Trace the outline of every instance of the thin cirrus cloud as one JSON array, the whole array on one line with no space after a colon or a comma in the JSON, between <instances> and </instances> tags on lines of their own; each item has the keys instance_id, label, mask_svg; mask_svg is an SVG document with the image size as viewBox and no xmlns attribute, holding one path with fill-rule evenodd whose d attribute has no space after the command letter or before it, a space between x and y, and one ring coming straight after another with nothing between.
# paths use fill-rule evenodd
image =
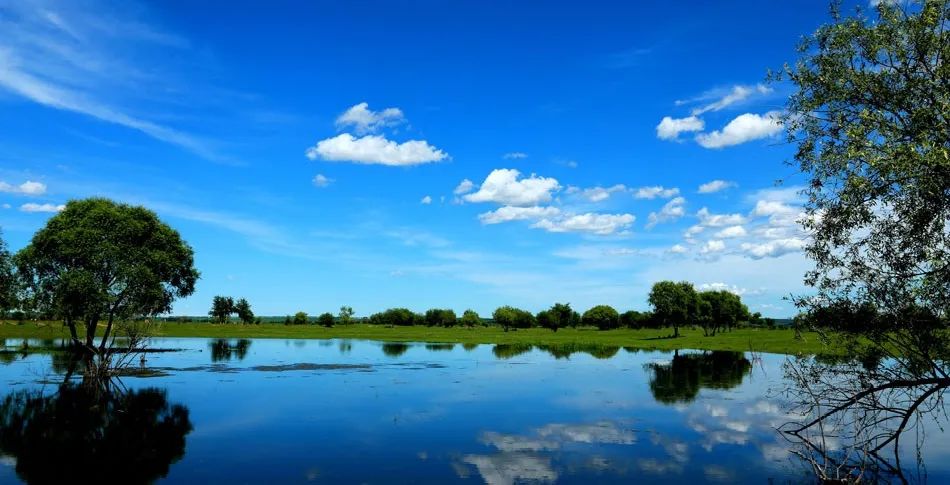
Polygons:
<instances>
[{"instance_id":1,"label":"thin cirrus cloud","mask_svg":"<svg viewBox=\"0 0 950 485\"><path fill-rule=\"evenodd\" d=\"M3 181L0 181L0 192L27 195L41 195L45 193L47 189L46 185L42 183L28 180L18 185L13 185Z\"/></svg>"},{"instance_id":2,"label":"thin cirrus cloud","mask_svg":"<svg viewBox=\"0 0 950 485\"><path fill-rule=\"evenodd\" d=\"M522 152L508 152L510 153L505 153L501 158L509 160L524 159L528 157L527 153Z\"/></svg>"},{"instance_id":3,"label":"thin cirrus cloud","mask_svg":"<svg viewBox=\"0 0 950 485\"><path fill-rule=\"evenodd\" d=\"M329 178L322 174L317 174L312 180L313 185L319 188L323 188L327 187L334 182L334 179Z\"/></svg>"},{"instance_id":4,"label":"thin cirrus cloud","mask_svg":"<svg viewBox=\"0 0 950 485\"><path fill-rule=\"evenodd\" d=\"M690 114L697 116L705 113L719 111L728 107L746 100L755 95L763 95L770 94L773 90L765 85L759 84L755 86L748 86L738 85L734 86L728 92L712 102L693 109Z\"/></svg>"},{"instance_id":5,"label":"thin cirrus cloud","mask_svg":"<svg viewBox=\"0 0 950 485\"><path fill-rule=\"evenodd\" d=\"M169 92L177 89L167 85L166 79L173 77L153 75L152 70L137 66L140 56L128 56L132 46L141 52L166 53L173 50L178 58L187 42L173 35L149 29L144 22L120 8L98 9L93 7L75 8L70 3L48 4L42 8L19 6L14 2L5 9L6 15L0 19L0 30L5 33L0 54L0 89L49 108L77 113L140 132L154 139L179 147L209 160L224 160L212 147L210 141L132 113L137 111L131 104L143 98L142 93ZM106 98L127 100L121 104L105 102ZM89 13L107 11L103 16Z\"/></svg>"},{"instance_id":6,"label":"thin cirrus cloud","mask_svg":"<svg viewBox=\"0 0 950 485\"><path fill-rule=\"evenodd\" d=\"M782 129L779 111L771 111L762 115L747 113L740 115L728 123L723 129L697 135L696 140L699 145L705 148L716 149L740 144L755 140L771 137L779 133Z\"/></svg>"},{"instance_id":7,"label":"thin cirrus cloud","mask_svg":"<svg viewBox=\"0 0 950 485\"><path fill-rule=\"evenodd\" d=\"M497 224L507 222L525 220L533 220L556 217L561 213L560 209L553 207L532 206L528 207L504 206L495 210L480 214L478 218L482 224Z\"/></svg>"}]
</instances>

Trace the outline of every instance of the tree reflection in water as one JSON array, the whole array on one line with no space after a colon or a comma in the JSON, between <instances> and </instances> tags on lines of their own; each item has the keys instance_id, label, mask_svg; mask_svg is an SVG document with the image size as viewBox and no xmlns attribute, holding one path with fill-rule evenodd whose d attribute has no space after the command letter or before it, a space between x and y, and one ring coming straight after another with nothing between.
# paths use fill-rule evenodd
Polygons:
<instances>
[{"instance_id":1,"label":"tree reflection in water","mask_svg":"<svg viewBox=\"0 0 950 485\"><path fill-rule=\"evenodd\" d=\"M383 343L382 346L382 350L385 355L389 357L398 357L402 355L409 350L409 344L403 343Z\"/></svg>"},{"instance_id":2,"label":"tree reflection in water","mask_svg":"<svg viewBox=\"0 0 950 485\"><path fill-rule=\"evenodd\" d=\"M657 401L665 404L688 403L694 401L702 388L713 389L731 389L740 385L745 377L751 374L752 364L741 352L723 351L713 351L700 353L682 353L676 352L669 363L650 363L645 366L651 373L649 385L651 393Z\"/></svg>"},{"instance_id":3,"label":"tree reflection in water","mask_svg":"<svg viewBox=\"0 0 950 485\"><path fill-rule=\"evenodd\" d=\"M25 390L13 392L0 401L0 454L14 457L17 476L28 483L73 483L78 480L88 483L149 483L168 475L170 465L181 459L185 451L185 437L192 429L188 408L178 404L169 404L165 390L154 389L126 390L114 382L91 382L87 380L80 384L68 382L60 386L57 393L45 396L41 391Z\"/></svg>"},{"instance_id":4,"label":"tree reflection in water","mask_svg":"<svg viewBox=\"0 0 950 485\"><path fill-rule=\"evenodd\" d=\"M216 339L209 344L211 352L211 358L212 362L218 362L231 360L233 358L239 361L243 360L246 356L252 341L248 339L239 339L233 344L227 339Z\"/></svg>"},{"instance_id":5,"label":"tree reflection in water","mask_svg":"<svg viewBox=\"0 0 950 485\"><path fill-rule=\"evenodd\" d=\"M567 344L541 345L537 348L548 353L557 359L569 359L572 354L579 353L586 353L598 359L609 359L615 356L620 350L620 346L615 346L592 344L585 344L569 343Z\"/></svg>"},{"instance_id":6,"label":"tree reflection in water","mask_svg":"<svg viewBox=\"0 0 950 485\"><path fill-rule=\"evenodd\" d=\"M533 346L528 344L497 344L492 348L492 352L495 357L499 359L508 359L530 352L533 348Z\"/></svg>"}]
</instances>

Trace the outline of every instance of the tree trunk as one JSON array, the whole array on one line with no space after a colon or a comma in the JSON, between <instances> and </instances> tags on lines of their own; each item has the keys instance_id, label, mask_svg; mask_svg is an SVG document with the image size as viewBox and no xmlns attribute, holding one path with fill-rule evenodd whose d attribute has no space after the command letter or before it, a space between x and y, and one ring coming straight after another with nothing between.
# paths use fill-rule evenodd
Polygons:
<instances>
[{"instance_id":1,"label":"tree trunk","mask_svg":"<svg viewBox=\"0 0 950 485\"><path fill-rule=\"evenodd\" d=\"M113 324L114 318L114 314L110 312L109 316L107 326L104 333L100 343L99 350L102 354L105 350L107 342L110 336Z\"/></svg>"},{"instance_id":2,"label":"tree trunk","mask_svg":"<svg viewBox=\"0 0 950 485\"><path fill-rule=\"evenodd\" d=\"M66 323L70 331L70 334L72 341L73 346L78 348L82 346L82 343L79 338L76 330L75 321L70 318L66 318Z\"/></svg>"}]
</instances>

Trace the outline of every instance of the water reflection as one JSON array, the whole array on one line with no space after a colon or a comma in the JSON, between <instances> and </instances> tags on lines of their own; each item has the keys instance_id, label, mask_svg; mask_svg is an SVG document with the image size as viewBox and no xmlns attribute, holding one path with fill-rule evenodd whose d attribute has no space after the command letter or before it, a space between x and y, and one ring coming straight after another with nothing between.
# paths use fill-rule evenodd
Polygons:
<instances>
[{"instance_id":1,"label":"water reflection","mask_svg":"<svg viewBox=\"0 0 950 485\"><path fill-rule=\"evenodd\" d=\"M165 391L152 388L137 390L120 390L109 385L68 383L61 386L54 395L44 395L40 390L20 390L7 395L0 403L0 455L6 455L18 477L28 483L73 483L79 480L85 483L149 483L168 474L170 465L182 458L185 451L185 437L192 429L188 409L179 404L169 404Z\"/></svg>"},{"instance_id":2,"label":"water reflection","mask_svg":"<svg viewBox=\"0 0 950 485\"><path fill-rule=\"evenodd\" d=\"M398 357L402 355L407 352L409 348L409 344L403 343L383 343L381 347L384 354L389 357Z\"/></svg>"},{"instance_id":3,"label":"water reflection","mask_svg":"<svg viewBox=\"0 0 950 485\"><path fill-rule=\"evenodd\" d=\"M251 345L252 341L248 339L240 339L234 342L227 339L215 339L209 345L211 353L211 358L212 362L218 362L234 360L239 361L244 360Z\"/></svg>"},{"instance_id":4,"label":"water reflection","mask_svg":"<svg viewBox=\"0 0 950 485\"><path fill-rule=\"evenodd\" d=\"M569 359L572 354L579 353L584 353L592 356L598 359L609 359L615 356L620 350L619 346L598 345L569 343L567 344L544 345L538 346L538 349L547 352L557 359Z\"/></svg>"},{"instance_id":5,"label":"water reflection","mask_svg":"<svg viewBox=\"0 0 950 485\"><path fill-rule=\"evenodd\" d=\"M533 349L533 345L521 344L497 344L492 347L492 352L494 356L500 359L509 359L529 352Z\"/></svg>"},{"instance_id":6,"label":"water reflection","mask_svg":"<svg viewBox=\"0 0 950 485\"><path fill-rule=\"evenodd\" d=\"M667 363L651 363L646 366L651 373L649 387L654 399L665 404L688 403L695 400L701 388L714 389L732 389L742 384L743 378L751 373L752 364L741 352L713 351L698 353L675 353L671 361Z\"/></svg>"}]
</instances>

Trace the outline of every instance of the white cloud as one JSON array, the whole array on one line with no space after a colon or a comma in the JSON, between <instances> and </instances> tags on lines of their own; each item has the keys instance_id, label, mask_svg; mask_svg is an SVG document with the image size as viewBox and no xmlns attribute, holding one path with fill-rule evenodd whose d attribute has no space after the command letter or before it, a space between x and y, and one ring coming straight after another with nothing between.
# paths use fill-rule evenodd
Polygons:
<instances>
[{"instance_id":1,"label":"white cloud","mask_svg":"<svg viewBox=\"0 0 950 485\"><path fill-rule=\"evenodd\" d=\"M9 203L5 203L1 206L4 209L10 209L12 207Z\"/></svg>"},{"instance_id":2,"label":"white cloud","mask_svg":"<svg viewBox=\"0 0 950 485\"><path fill-rule=\"evenodd\" d=\"M679 194L679 188L665 188L662 186L649 186L647 187L639 187L634 193L634 197L638 199L644 199L667 198L673 197Z\"/></svg>"},{"instance_id":3,"label":"white cloud","mask_svg":"<svg viewBox=\"0 0 950 485\"><path fill-rule=\"evenodd\" d=\"M529 177L519 179L521 173L514 169L495 169L485 179L477 192L465 195L463 199L470 202L495 202L503 205L518 206L533 206L549 202L552 198L552 192L559 190L561 186L556 179L537 176L533 174Z\"/></svg>"},{"instance_id":4,"label":"white cloud","mask_svg":"<svg viewBox=\"0 0 950 485\"><path fill-rule=\"evenodd\" d=\"M674 244L668 251L669 253L678 254L682 254L687 252L687 248L684 246L680 244Z\"/></svg>"},{"instance_id":5,"label":"white cloud","mask_svg":"<svg viewBox=\"0 0 950 485\"><path fill-rule=\"evenodd\" d=\"M747 232L743 226L739 225L734 225L725 228L716 233L714 237L721 238L737 238L746 236Z\"/></svg>"},{"instance_id":6,"label":"white cloud","mask_svg":"<svg viewBox=\"0 0 950 485\"><path fill-rule=\"evenodd\" d=\"M702 194L706 194L718 192L738 185L734 182L717 179L703 184L698 187L698 192Z\"/></svg>"},{"instance_id":7,"label":"white cloud","mask_svg":"<svg viewBox=\"0 0 950 485\"><path fill-rule=\"evenodd\" d=\"M784 239L778 239L758 244L750 243L742 243L741 250L754 259L759 259L769 257L777 257L789 253L801 251L805 245L805 241L800 238L788 238Z\"/></svg>"},{"instance_id":8,"label":"white cloud","mask_svg":"<svg viewBox=\"0 0 950 485\"><path fill-rule=\"evenodd\" d=\"M721 240L709 240L701 247L700 252L702 254L709 254L723 252L726 248L725 243Z\"/></svg>"},{"instance_id":9,"label":"white cloud","mask_svg":"<svg viewBox=\"0 0 950 485\"><path fill-rule=\"evenodd\" d=\"M720 282L715 282L713 283L703 283L697 288L701 291L726 291L741 296L748 294L755 294L759 292L751 292L747 289L738 287L735 285L730 285Z\"/></svg>"},{"instance_id":10,"label":"white cloud","mask_svg":"<svg viewBox=\"0 0 950 485\"><path fill-rule=\"evenodd\" d=\"M312 180L313 185L317 187L323 188L329 186L334 180L327 177L322 174L317 174Z\"/></svg>"},{"instance_id":11,"label":"white cloud","mask_svg":"<svg viewBox=\"0 0 950 485\"><path fill-rule=\"evenodd\" d=\"M47 203L42 204L32 203L26 203L20 206L20 210L24 212L28 212L32 213L39 212L48 212L53 213L61 211L66 207L62 204L58 205Z\"/></svg>"},{"instance_id":12,"label":"white cloud","mask_svg":"<svg viewBox=\"0 0 950 485\"><path fill-rule=\"evenodd\" d=\"M696 215L700 220L700 224L707 227L721 227L746 223L746 218L740 214L713 214L704 206Z\"/></svg>"},{"instance_id":13,"label":"white cloud","mask_svg":"<svg viewBox=\"0 0 950 485\"><path fill-rule=\"evenodd\" d=\"M14 185L1 181L0 182L0 192L21 194L28 195L40 195L46 193L47 186L42 183L29 180L19 185Z\"/></svg>"},{"instance_id":14,"label":"white cloud","mask_svg":"<svg viewBox=\"0 0 950 485\"><path fill-rule=\"evenodd\" d=\"M399 108L387 108L381 111L373 111L368 108L368 103L362 102L349 108L336 119L335 123L338 128L353 127L356 133L360 134L373 133L387 126L394 126L405 122L405 118L402 112Z\"/></svg>"},{"instance_id":15,"label":"white cloud","mask_svg":"<svg viewBox=\"0 0 950 485\"><path fill-rule=\"evenodd\" d=\"M344 133L337 136L319 141L316 145L306 150L306 157L312 160L319 158L329 161L341 161L365 164L380 164L390 166L406 166L436 162L446 159L448 155L444 152L429 144L424 140L412 140L401 143L394 142L378 135L369 135L355 139L351 134Z\"/></svg>"},{"instance_id":16,"label":"white cloud","mask_svg":"<svg viewBox=\"0 0 950 485\"><path fill-rule=\"evenodd\" d=\"M425 195L420 201L420 203L424 205L428 205L432 203L432 197L428 195Z\"/></svg>"},{"instance_id":17,"label":"white cloud","mask_svg":"<svg viewBox=\"0 0 950 485\"><path fill-rule=\"evenodd\" d=\"M781 112L771 111L762 115L747 113L740 115L728 123L723 129L697 135L695 140L705 148L718 149L772 136L780 132L782 128L779 118Z\"/></svg>"},{"instance_id":18,"label":"white cloud","mask_svg":"<svg viewBox=\"0 0 950 485\"><path fill-rule=\"evenodd\" d=\"M708 112L713 112L721 110L729 106L747 99L754 94L767 94L772 92L773 89L761 84L754 86L745 86L739 85L735 86L726 94L712 103L693 109L691 115L696 116Z\"/></svg>"},{"instance_id":19,"label":"white cloud","mask_svg":"<svg viewBox=\"0 0 950 485\"><path fill-rule=\"evenodd\" d=\"M592 188L584 189L581 193L582 196L591 202L599 202L608 199L614 192L622 192L626 190L626 187L622 184L618 184L607 188L597 186Z\"/></svg>"},{"instance_id":20,"label":"white cloud","mask_svg":"<svg viewBox=\"0 0 950 485\"><path fill-rule=\"evenodd\" d=\"M474 187L474 183L468 179L463 179L455 189L454 189L453 193L456 195L460 195L468 193L472 191Z\"/></svg>"},{"instance_id":21,"label":"white cloud","mask_svg":"<svg viewBox=\"0 0 950 485\"><path fill-rule=\"evenodd\" d=\"M675 220L685 215L685 198L681 197L676 197L665 204L659 212L653 212L649 213L648 222L645 228L649 229L660 223Z\"/></svg>"},{"instance_id":22,"label":"white cloud","mask_svg":"<svg viewBox=\"0 0 950 485\"><path fill-rule=\"evenodd\" d=\"M628 227L636 220L632 214L608 214L587 213L574 215L559 219L542 219L531 226L553 232L586 232L598 235L609 235Z\"/></svg>"},{"instance_id":23,"label":"white cloud","mask_svg":"<svg viewBox=\"0 0 950 485\"><path fill-rule=\"evenodd\" d=\"M525 153L521 152L508 152L510 153L506 153L501 157L504 159L524 159L528 157L529 156Z\"/></svg>"},{"instance_id":24,"label":"white cloud","mask_svg":"<svg viewBox=\"0 0 950 485\"><path fill-rule=\"evenodd\" d=\"M799 210L780 201L758 200L752 212L752 216L768 216L792 214L796 214Z\"/></svg>"},{"instance_id":25,"label":"white cloud","mask_svg":"<svg viewBox=\"0 0 950 485\"><path fill-rule=\"evenodd\" d=\"M692 116L684 118L673 118L666 115L656 127L656 133L658 138L664 140L677 140L680 134L686 132L695 132L702 131L705 127L704 121L696 116Z\"/></svg>"},{"instance_id":26,"label":"white cloud","mask_svg":"<svg viewBox=\"0 0 950 485\"><path fill-rule=\"evenodd\" d=\"M526 207L504 206L492 211L483 213L478 216L479 220L484 224L495 224L512 221L521 220L531 220L554 217L560 215L560 210L555 207L542 207L538 206Z\"/></svg>"}]
</instances>

